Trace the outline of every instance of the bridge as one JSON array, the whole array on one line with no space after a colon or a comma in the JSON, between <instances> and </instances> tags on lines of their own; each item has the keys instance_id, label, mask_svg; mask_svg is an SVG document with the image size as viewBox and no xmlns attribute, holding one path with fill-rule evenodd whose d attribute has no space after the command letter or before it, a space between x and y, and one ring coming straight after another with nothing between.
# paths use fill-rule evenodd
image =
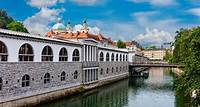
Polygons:
<instances>
[{"instance_id":1,"label":"bridge","mask_svg":"<svg viewBox=\"0 0 200 107\"><path fill-rule=\"evenodd\" d=\"M182 68L183 66L178 64L174 64L164 63L129 63L129 66L132 67L169 67L178 68Z\"/></svg>"}]
</instances>

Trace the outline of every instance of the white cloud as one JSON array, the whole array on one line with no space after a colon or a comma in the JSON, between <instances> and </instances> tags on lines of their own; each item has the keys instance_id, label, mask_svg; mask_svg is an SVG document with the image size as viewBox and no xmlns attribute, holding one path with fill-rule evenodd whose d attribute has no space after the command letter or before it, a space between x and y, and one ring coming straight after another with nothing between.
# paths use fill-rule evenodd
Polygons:
<instances>
[{"instance_id":1,"label":"white cloud","mask_svg":"<svg viewBox=\"0 0 200 107\"><path fill-rule=\"evenodd\" d=\"M175 0L127 0L135 3L141 3L146 2L152 5L157 6L167 6L177 4Z\"/></svg>"},{"instance_id":2,"label":"white cloud","mask_svg":"<svg viewBox=\"0 0 200 107\"><path fill-rule=\"evenodd\" d=\"M173 41L173 37L169 34L171 33L165 31L156 29L152 29L146 28L146 33L142 34L139 34L138 37L137 35L135 39L140 42L142 42L146 44L150 44L158 46L162 45L163 43L167 43Z\"/></svg>"},{"instance_id":3,"label":"white cloud","mask_svg":"<svg viewBox=\"0 0 200 107\"><path fill-rule=\"evenodd\" d=\"M200 8L193 8L186 11L190 13L192 14L200 17Z\"/></svg>"},{"instance_id":4,"label":"white cloud","mask_svg":"<svg viewBox=\"0 0 200 107\"><path fill-rule=\"evenodd\" d=\"M50 28L49 24L54 23L58 20L59 16L60 13L66 10L62 9L55 9L41 8L41 10L39 12L32 16L27 18L23 23L30 33L43 35L47 33L47 30L48 32Z\"/></svg>"},{"instance_id":5,"label":"white cloud","mask_svg":"<svg viewBox=\"0 0 200 107\"><path fill-rule=\"evenodd\" d=\"M92 6L98 4L100 4L104 2L104 0L68 0L70 1L78 4L79 5Z\"/></svg>"},{"instance_id":6,"label":"white cloud","mask_svg":"<svg viewBox=\"0 0 200 107\"><path fill-rule=\"evenodd\" d=\"M54 6L58 3L64 3L65 0L27 0L27 3L31 6L39 8L45 7Z\"/></svg>"},{"instance_id":7,"label":"white cloud","mask_svg":"<svg viewBox=\"0 0 200 107\"><path fill-rule=\"evenodd\" d=\"M96 35L100 34L100 29L97 27L89 27L89 33L92 34ZM80 31L83 27L81 24L77 24L79 25L75 25L73 29L74 32Z\"/></svg>"}]
</instances>

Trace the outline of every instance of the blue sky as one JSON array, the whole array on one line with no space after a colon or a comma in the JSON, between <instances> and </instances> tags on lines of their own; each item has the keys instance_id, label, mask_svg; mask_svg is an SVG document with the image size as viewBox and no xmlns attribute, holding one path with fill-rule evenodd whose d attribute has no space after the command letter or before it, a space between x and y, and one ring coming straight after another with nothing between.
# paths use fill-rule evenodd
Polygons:
<instances>
[{"instance_id":1,"label":"blue sky","mask_svg":"<svg viewBox=\"0 0 200 107\"><path fill-rule=\"evenodd\" d=\"M175 34L174 32L181 28L189 28L197 26L200 24L200 0L0 0L0 8L6 10L10 16L19 21L23 22L28 29L30 33L40 34L44 35L48 31L51 29L52 25L56 23L60 19L65 25L70 18L75 30L84 19L87 18L88 23L91 27L91 31L95 32L99 32L105 36L110 37L114 40L122 39L123 40L136 40L145 46L150 45L155 45L159 46L164 43L173 41Z\"/></svg>"}]
</instances>

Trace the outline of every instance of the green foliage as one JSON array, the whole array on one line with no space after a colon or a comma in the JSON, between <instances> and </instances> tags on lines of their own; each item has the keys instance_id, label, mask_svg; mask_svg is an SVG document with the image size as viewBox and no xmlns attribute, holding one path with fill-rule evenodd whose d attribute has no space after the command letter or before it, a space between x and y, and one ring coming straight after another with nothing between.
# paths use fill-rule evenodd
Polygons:
<instances>
[{"instance_id":1,"label":"green foliage","mask_svg":"<svg viewBox=\"0 0 200 107\"><path fill-rule=\"evenodd\" d=\"M27 29L23 26L23 24L14 20L9 16L7 14L5 10L1 9L0 10L0 28L12 30L17 31L24 32L28 33Z\"/></svg>"},{"instance_id":2,"label":"green foliage","mask_svg":"<svg viewBox=\"0 0 200 107\"><path fill-rule=\"evenodd\" d=\"M147 48L151 49L156 49L156 46L154 45L152 45Z\"/></svg>"},{"instance_id":3,"label":"green foliage","mask_svg":"<svg viewBox=\"0 0 200 107\"><path fill-rule=\"evenodd\" d=\"M25 32L28 33L27 29L25 28L21 22L18 22L14 21L12 22L6 26L7 28L7 29L15 31Z\"/></svg>"},{"instance_id":4,"label":"green foliage","mask_svg":"<svg viewBox=\"0 0 200 107\"><path fill-rule=\"evenodd\" d=\"M120 40L118 40L117 45L118 48L126 48L126 46L124 42Z\"/></svg>"},{"instance_id":5,"label":"green foliage","mask_svg":"<svg viewBox=\"0 0 200 107\"><path fill-rule=\"evenodd\" d=\"M7 24L12 22L14 20L12 18L8 16L5 10L0 9L0 28L6 28L6 26Z\"/></svg>"},{"instance_id":6,"label":"green foliage","mask_svg":"<svg viewBox=\"0 0 200 107\"><path fill-rule=\"evenodd\" d=\"M189 95L190 91L194 89L200 89L200 27L195 27L197 28L187 29L181 29L181 30L177 32L177 34L175 42L175 46L174 55L176 58L176 62L181 63L185 65L184 72L182 75L175 80L175 85L177 92L179 92L183 91L185 95Z\"/></svg>"},{"instance_id":7,"label":"green foliage","mask_svg":"<svg viewBox=\"0 0 200 107\"><path fill-rule=\"evenodd\" d=\"M176 61L176 59L173 55L172 51L171 50L167 50L166 53L165 57L164 55L164 60L168 62L169 63L175 63Z\"/></svg>"}]
</instances>

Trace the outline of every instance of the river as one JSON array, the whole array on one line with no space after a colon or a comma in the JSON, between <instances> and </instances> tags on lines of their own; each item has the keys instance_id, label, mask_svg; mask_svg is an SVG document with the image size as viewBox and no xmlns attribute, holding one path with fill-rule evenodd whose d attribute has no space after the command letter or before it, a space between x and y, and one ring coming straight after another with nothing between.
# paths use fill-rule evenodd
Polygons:
<instances>
[{"instance_id":1,"label":"river","mask_svg":"<svg viewBox=\"0 0 200 107\"><path fill-rule=\"evenodd\" d=\"M127 79L95 89L69 97L67 97L63 99L55 101L38 106L36 107L183 107L183 105L179 99L175 97L175 92L173 89L173 73L172 73L166 68L150 68L149 71L149 77L145 79L143 78L135 78L131 77Z\"/></svg>"}]
</instances>

